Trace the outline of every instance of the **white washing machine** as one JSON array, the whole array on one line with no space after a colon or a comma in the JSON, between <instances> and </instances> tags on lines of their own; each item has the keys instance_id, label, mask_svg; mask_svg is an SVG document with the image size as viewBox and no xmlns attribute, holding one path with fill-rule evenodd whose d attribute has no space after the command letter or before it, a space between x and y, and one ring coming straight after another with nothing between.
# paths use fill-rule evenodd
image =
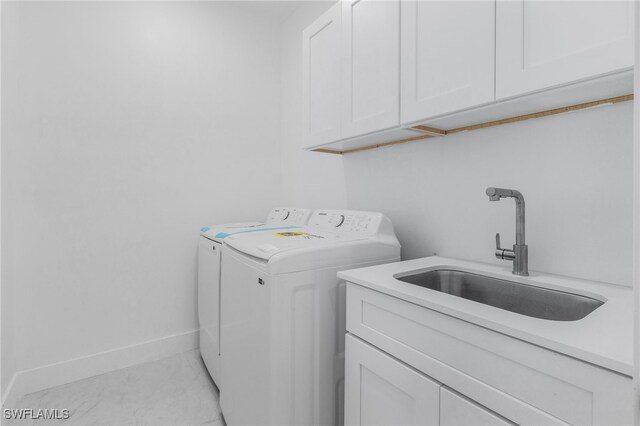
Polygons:
<instances>
[{"instance_id":1,"label":"white washing machine","mask_svg":"<svg viewBox=\"0 0 640 426\"><path fill-rule=\"evenodd\" d=\"M221 320L222 372L221 408L228 425L286 425L343 424L345 308L345 283L336 276L338 271L400 260L400 245L394 233L392 224L386 216L374 212L318 210L313 213L306 228L237 235L224 239L225 255L222 261L222 277L223 283Z\"/></svg>"},{"instance_id":2,"label":"white washing machine","mask_svg":"<svg viewBox=\"0 0 640 426\"><path fill-rule=\"evenodd\" d=\"M231 235L266 231L271 230L292 230L306 224L311 213L310 209L288 208L276 208L271 210L265 222L251 222L237 223L208 226L201 229L198 251L198 315L200 326L200 351L205 364L211 376L219 388L221 387L220 362L220 282L221 259L224 239Z\"/></svg>"}]
</instances>

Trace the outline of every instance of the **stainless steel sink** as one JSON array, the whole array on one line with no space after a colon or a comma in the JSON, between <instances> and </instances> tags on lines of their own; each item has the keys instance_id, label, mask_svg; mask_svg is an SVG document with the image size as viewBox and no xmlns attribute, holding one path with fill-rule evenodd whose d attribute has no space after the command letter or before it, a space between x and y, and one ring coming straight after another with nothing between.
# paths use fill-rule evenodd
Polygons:
<instances>
[{"instance_id":1,"label":"stainless steel sink","mask_svg":"<svg viewBox=\"0 0 640 426\"><path fill-rule=\"evenodd\" d=\"M445 293L531 317L542 319L560 321L574 321L584 318L605 302L593 298L571 293L543 288L456 270L448 270L442 269L395 277L401 281Z\"/></svg>"}]
</instances>

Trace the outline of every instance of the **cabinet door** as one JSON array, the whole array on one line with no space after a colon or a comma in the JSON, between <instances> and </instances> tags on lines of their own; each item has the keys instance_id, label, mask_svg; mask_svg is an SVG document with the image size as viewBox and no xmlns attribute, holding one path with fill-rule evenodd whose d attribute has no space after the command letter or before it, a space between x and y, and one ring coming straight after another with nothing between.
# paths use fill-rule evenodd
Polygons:
<instances>
[{"instance_id":1,"label":"cabinet door","mask_svg":"<svg viewBox=\"0 0 640 426\"><path fill-rule=\"evenodd\" d=\"M406 365L347 333L345 344L345 425L439 425L439 394L440 384L429 379Z\"/></svg>"},{"instance_id":2,"label":"cabinet door","mask_svg":"<svg viewBox=\"0 0 640 426\"><path fill-rule=\"evenodd\" d=\"M342 134L343 138L353 137L399 125L399 120L400 14L400 0L343 0L343 37L344 81Z\"/></svg>"},{"instance_id":3,"label":"cabinet door","mask_svg":"<svg viewBox=\"0 0 640 426\"><path fill-rule=\"evenodd\" d=\"M221 388L220 379L220 275L221 244L210 240L204 237L200 237L198 249L198 315L200 327L200 351L205 364L217 386Z\"/></svg>"},{"instance_id":4,"label":"cabinet door","mask_svg":"<svg viewBox=\"0 0 640 426\"><path fill-rule=\"evenodd\" d=\"M530 0L508 1L497 1L496 16L496 94L499 99L565 84L633 67L633 1L555 1L551 2Z\"/></svg>"},{"instance_id":5,"label":"cabinet door","mask_svg":"<svg viewBox=\"0 0 640 426\"><path fill-rule=\"evenodd\" d=\"M305 147L311 147L338 140L341 136L340 124L341 114L342 80L341 41L341 6L339 2L319 18L303 32L303 107L304 111L303 120Z\"/></svg>"},{"instance_id":6,"label":"cabinet door","mask_svg":"<svg viewBox=\"0 0 640 426\"><path fill-rule=\"evenodd\" d=\"M508 426L514 424L489 411L468 399L457 394L445 387L441 387L440 400L440 426Z\"/></svg>"},{"instance_id":7,"label":"cabinet door","mask_svg":"<svg viewBox=\"0 0 640 426\"><path fill-rule=\"evenodd\" d=\"M401 4L402 39L401 118L403 123L419 120L491 102L494 98L495 58L495 0L467 1L435 1L405 0Z\"/></svg>"}]
</instances>

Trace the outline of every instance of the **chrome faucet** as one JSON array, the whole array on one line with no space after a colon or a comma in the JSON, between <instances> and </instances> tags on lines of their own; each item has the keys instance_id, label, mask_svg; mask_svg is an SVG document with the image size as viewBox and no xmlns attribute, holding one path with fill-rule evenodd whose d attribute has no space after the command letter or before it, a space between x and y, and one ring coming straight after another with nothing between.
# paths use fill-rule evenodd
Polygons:
<instances>
[{"instance_id":1,"label":"chrome faucet","mask_svg":"<svg viewBox=\"0 0 640 426\"><path fill-rule=\"evenodd\" d=\"M523 276L528 276L528 247L525 243L525 203L523 195L517 190L490 187L486 189L486 193L489 197L490 201L498 201L502 198L514 198L516 203L516 242L513 246L513 249L505 249L500 247L500 234L496 233L496 247L495 256L499 259L509 260L513 261L513 274Z\"/></svg>"}]
</instances>

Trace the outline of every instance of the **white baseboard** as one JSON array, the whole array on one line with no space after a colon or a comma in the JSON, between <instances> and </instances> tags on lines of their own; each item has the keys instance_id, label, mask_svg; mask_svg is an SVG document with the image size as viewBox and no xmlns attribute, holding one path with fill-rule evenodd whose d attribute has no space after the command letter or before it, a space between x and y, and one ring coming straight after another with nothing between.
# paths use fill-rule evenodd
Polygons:
<instances>
[{"instance_id":1,"label":"white baseboard","mask_svg":"<svg viewBox=\"0 0 640 426\"><path fill-rule=\"evenodd\" d=\"M13 408L20 398L27 394L91 377L138 364L157 360L190 350L198 348L199 341L198 329L161 338L90 355L61 362L18 372L13 376L2 401L2 407Z\"/></svg>"}]
</instances>

